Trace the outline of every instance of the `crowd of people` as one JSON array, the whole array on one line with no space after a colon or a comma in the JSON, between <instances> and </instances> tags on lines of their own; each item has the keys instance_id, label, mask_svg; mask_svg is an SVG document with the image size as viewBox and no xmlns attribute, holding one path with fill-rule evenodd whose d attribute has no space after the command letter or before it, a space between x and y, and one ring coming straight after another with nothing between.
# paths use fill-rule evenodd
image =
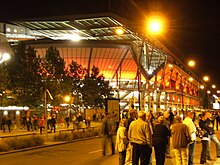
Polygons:
<instances>
[{"instance_id":1,"label":"crowd of people","mask_svg":"<svg viewBox=\"0 0 220 165\"><path fill-rule=\"evenodd\" d=\"M170 151L172 149L175 159L176 165L194 165L194 156L197 138L201 138L202 148L200 158L200 164L204 164L213 160L210 155L210 141L213 141L216 147L216 157L220 158L220 144L215 132L214 123L217 130L220 123L220 113L217 113L206 111L200 113L196 113L191 111L186 111L180 115L180 114L171 112L173 110L166 111L155 114L151 112L137 111L133 109L129 111L129 118L121 118L118 129L115 125L112 114L107 113L103 121L102 127L102 131L104 139L103 144L103 156L106 156L106 147L108 140L111 145L112 156L115 152L115 150L119 152L119 165L140 165L148 165L152 164L152 151L154 148L154 154L156 161L156 165L164 165L166 159L172 158ZM116 141L114 141L114 133L116 133Z\"/></svg>"},{"instance_id":2,"label":"crowd of people","mask_svg":"<svg viewBox=\"0 0 220 165\"><path fill-rule=\"evenodd\" d=\"M14 129L19 129L29 131L39 131L41 135L44 129L45 130L47 126L47 131L54 132L55 134L57 126L58 122L58 120L62 128L73 129L77 129L81 127L82 123L86 123L85 124L86 127L90 127L91 123L91 118L89 117L86 119L83 117L81 113L77 113L77 114L70 116L72 117L71 119L69 114L63 115L59 121L57 118L58 117L54 114L48 115L46 120L44 115L40 115L40 116L35 114L31 115L22 115L20 118L19 122L16 121L11 119L10 117L3 115L0 116L0 130L2 130L4 134L7 131L11 132ZM70 127L70 122L72 123L72 127Z\"/></svg>"}]
</instances>

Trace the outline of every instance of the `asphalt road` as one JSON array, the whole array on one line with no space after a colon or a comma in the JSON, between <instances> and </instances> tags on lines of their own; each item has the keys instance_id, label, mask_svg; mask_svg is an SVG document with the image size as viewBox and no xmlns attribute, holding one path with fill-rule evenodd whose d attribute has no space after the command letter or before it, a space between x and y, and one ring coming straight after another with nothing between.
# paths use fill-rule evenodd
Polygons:
<instances>
[{"instance_id":1,"label":"asphalt road","mask_svg":"<svg viewBox=\"0 0 220 165\"><path fill-rule=\"evenodd\" d=\"M101 137L93 139L82 141L75 142L43 148L26 151L13 153L4 155L0 155L0 165L65 165L63 164L70 165L118 165L118 153L112 156L110 151L107 152L107 156L103 157L101 147L102 141ZM220 159L215 158L215 147L212 141L211 144L211 155L215 160L208 163L211 165L220 165ZM200 156L201 148L201 143L198 142L196 145L195 156L194 160L196 165L198 165ZM165 165L175 165L175 161L173 157L172 159L166 159ZM155 160L153 155L153 165L155 165ZM218 136L220 139L219 133Z\"/></svg>"}]
</instances>

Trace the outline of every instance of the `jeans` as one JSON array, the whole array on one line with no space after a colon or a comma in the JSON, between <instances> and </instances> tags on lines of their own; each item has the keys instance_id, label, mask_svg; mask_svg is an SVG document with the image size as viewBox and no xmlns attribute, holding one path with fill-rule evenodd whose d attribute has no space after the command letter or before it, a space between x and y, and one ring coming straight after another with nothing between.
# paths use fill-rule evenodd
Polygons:
<instances>
[{"instance_id":1,"label":"jeans","mask_svg":"<svg viewBox=\"0 0 220 165\"><path fill-rule=\"evenodd\" d=\"M124 165L125 163L126 154L126 150L125 150L121 152L119 152L119 165Z\"/></svg>"},{"instance_id":2,"label":"jeans","mask_svg":"<svg viewBox=\"0 0 220 165\"><path fill-rule=\"evenodd\" d=\"M107 154L106 153L106 150L107 144L110 140L112 153L113 155L115 152L115 148L113 140L113 135L104 135L103 138L104 136L103 143L103 155Z\"/></svg>"},{"instance_id":3,"label":"jeans","mask_svg":"<svg viewBox=\"0 0 220 165\"><path fill-rule=\"evenodd\" d=\"M176 161L176 165L187 165L187 148L181 148L179 149L175 149L173 150L174 152L175 157Z\"/></svg>"},{"instance_id":4,"label":"jeans","mask_svg":"<svg viewBox=\"0 0 220 165\"><path fill-rule=\"evenodd\" d=\"M209 136L210 140L214 142L216 147L216 152L218 158L220 155L220 143L216 135L214 134L210 135ZM207 152L207 157L210 158L210 142L208 143Z\"/></svg>"},{"instance_id":5,"label":"jeans","mask_svg":"<svg viewBox=\"0 0 220 165\"><path fill-rule=\"evenodd\" d=\"M193 165L194 164L193 160L195 148L196 142L194 139L193 143L191 143L188 147L188 165Z\"/></svg>"},{"instance_id":6,"label":"jeans","mask_svg":"<svg viewBox=\"0 0 220 165\"><path fill-rule=\"evenodd\" d=\"M205 163L207 158L207 154L206 156L208 146L209 144L208 140L201 140L202 144L202 149L200 159L200 163Z\"/></svg>"},{"instance_id":7,"label":"jeans","mask_svg":"<svg viewBox=\"0 0 220 165\"><path fill-rule=\"evenodd\" d=\"M154 148L156 161L156 165L164 165L165 161L165 156L166 148L166 144L161 144L159 145L155 145Z\"/></svg>"},{"instance_id":8,"label":"jeans","mask_svg":"<svg viewBox=\"0 0 220 165\"><path fill-rule=\"evenodd\" d=\"M126 165L130 165L132 158L132 149L133 147L130 142L127 147L126 154L126 158L125 163Z\"/></svg>"},{"instance_id":9,"label":"jeans","mask_svg":"<svg viewBox=\"0 0 220 165\"><path fill-rule=\"evenodd\" d=\"M140 160L140 165L148 165L149 163L152 152L152 148L147 145L142 145L134 143L131 145L133 145L132 154L132 165L139 165L139 158Z\"/></svg>"}]
</instances>

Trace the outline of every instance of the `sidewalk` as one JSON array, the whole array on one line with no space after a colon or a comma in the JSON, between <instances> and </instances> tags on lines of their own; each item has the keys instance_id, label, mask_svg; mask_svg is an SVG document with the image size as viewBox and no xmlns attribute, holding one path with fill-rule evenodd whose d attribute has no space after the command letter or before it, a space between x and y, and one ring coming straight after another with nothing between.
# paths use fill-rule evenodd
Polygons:
<instances>
[{"instance_id":1,"label":"sidewalk","mask_svg":"<svg viewBox=\"0 0 220 165\"><path fill-rule=\"evenodd\" d=\"M3 130L0 130L0 138L5 138L15 136L23 136L28 135L39 134L40 136L40 131L38 130L32 131L28 131L25 129L15 129L17 130L13 130L10 132L9 133L7 129L4 134ZM59 131L63 131L67 130L66 125L64 125L64 126L59 123L58 122L56 129L56 133L59 133ZM91 122L91 127L93 127L98 129L101 125L101 123L99 122ZM74 127L73 126L71 122L70 125L68 129L69 130L70 130ZM49 133L49 129L48 131L48 135L54 135L54 133ZM43 131L43 134L46 134L45 128Z\"/></svg>"},{"instance_id":2,"label":"sidewalk","mask_svg":"<svg viewBox=\"0 0 220 165\"><path fill-rule=\"evenodd\" d=\"M119 159L119 155L117 154L111 155L111 154L110 150L108 154L107 152L107 156L103 157L102 160L103 160L101 164L99 165L110 165L115 164L113 165L118 165ZM220 158L217 158L216 155L216 148L214 143L212 141L211 143L210 150L211 158L215 160L212 161L208 161L208 164L211 165L220 165ZM200 156L202 148L201 140L198 138L197 140L194 157L194 165L200 165ZM172 150L171 148L171 153L172 159L166 158L165 163L165 165L176 165L175 160L175 158ZM152 165L156 165L156 163L154 151L153 150L152 157ZM219 140L220 140L220 131L216 131L216 134Z\"/></svg>"}]
</instances>

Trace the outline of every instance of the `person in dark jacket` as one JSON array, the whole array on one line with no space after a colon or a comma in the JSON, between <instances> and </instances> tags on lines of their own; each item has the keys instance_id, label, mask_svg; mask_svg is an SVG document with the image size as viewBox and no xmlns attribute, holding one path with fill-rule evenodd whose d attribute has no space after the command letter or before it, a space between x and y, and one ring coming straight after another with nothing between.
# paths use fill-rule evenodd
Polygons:
<instances>
[{"instance_id":1,"label":"person in dark jacket","mask_svg":"<svg viewBox=\"0 0 220 165\"><path fill-rule=\"evenodd\" d=\"M157 120L154 125L153 144L155 152L156 164L157 165L164 165L165 161L166 145L167 147L168 141L168 136L170 136L170 131L164 124L164 118L163 116L159 116Z\"/></svg>"},{"instance_id":2,"label":"person in dark jacket","mask_svg":"<svg viewBox=\"0 0 220 165\"><path fill-rule=\"evenodd\" d=\"M51 133L53 129L54 133L56 132L56 121L55 114L53 114L51 120L51 131L50 131Z\"/></svg>"},{"instance_id":3,"label":"person in dark jacket","mask_svg":"<svg viewBox=\"0 0 220 165\"><path fill-rule=\"evenodd\" d=\"M211 130L210 129L207 125L205 113L204 114L203 112L202 117L199 122L199 125L203 132L204 132L203 136L201 140L202 144L202 149L200 159L200 164L204 164L208 162L206 162L207 158L207 152L209 141L209 137L208 137Z\"/></svg>"},{"instance_id":4,"label":"person in dark jacket","mask_svg":"<svg viewBox=\"0 0 220 165\"><path fill-rule=\"evenodd\" d=\"M11 132L11 129L12 121L10 117L8 119L7 117L6 123L8 127L8 131Z\"/></svg>"}]
</instances>

